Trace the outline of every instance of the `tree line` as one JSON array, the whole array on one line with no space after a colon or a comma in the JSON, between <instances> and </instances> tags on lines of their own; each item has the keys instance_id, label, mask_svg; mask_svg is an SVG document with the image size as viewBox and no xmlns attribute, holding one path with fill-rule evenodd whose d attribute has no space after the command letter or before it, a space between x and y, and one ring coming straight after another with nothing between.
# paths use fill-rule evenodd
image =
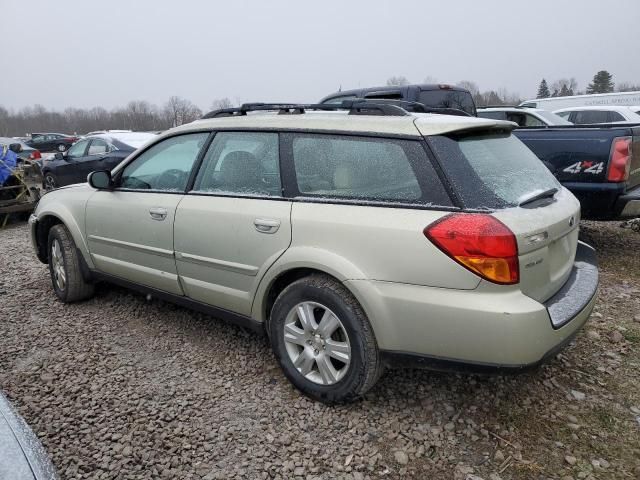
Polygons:
<instances>
[{"instance_id":1,"label":"tree line","mask_svg":"<svg viewBox=\"0 0 640 480\"><path fill-rule=\"evenodd\" d=\"M84 108L68 108L62 111L49 110L41 105L26 107L17 111L12 111L0 106L0 136L27 136L34 132L51 132L85 134L92 131L116 129L122 129L138 131L160 131L187 123L202 117L203 111L191 101L177 96L172 96L164 105L158 106L146 101L131 101L125 106L108 110L102 107ZM227 97L213 100L211 110L232 107L232 102Z\"/></svg>"},{"instance_id":2,"label":"tree line","mask_svg":"<svg viewBox=\"0 0 640 480\"><path fill-rule=\"evenodd\" d=\"M604 69L596 73L591 81L588 85L585 91L578 90L575 78L568 79L560 79L549 86L545 78L542 79L538 87L537 98L543 98L590 94L611 93L615 91L622 92L636 91L640 90L640 84L633 84L629 82L620 82L617 87L613 81L613 75Z\"/></svg>"}]
</instances>

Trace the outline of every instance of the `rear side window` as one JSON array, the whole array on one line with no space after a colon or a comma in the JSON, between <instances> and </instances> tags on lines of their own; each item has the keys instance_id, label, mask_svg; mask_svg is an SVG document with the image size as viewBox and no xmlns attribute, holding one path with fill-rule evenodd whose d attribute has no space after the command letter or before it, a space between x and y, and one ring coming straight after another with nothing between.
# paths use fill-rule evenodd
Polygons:
<instances>
[{"instance_id":1,"label":"rear side window","mask_svg":"<svg viewBox=\"0 0 640 480\"><path fill-rule=\"evenodd\" d=\"M478 111L478 117L499 120L506 120L506 113L502 111Z\"/></svg>"},{"instance_id":2,"label":"rear side window","mask_svg":"<svg viewBox=\"0 0 640 480\"><path fill-rule=\"evenodd\" d=\"M620 113L612 111L609 112L610 118L611 119L609 121L613 122L624 121L626 120Z\"/></svg>"},{"instance_id":3,"label":"rear side window","mask_svg":"<svg viewBox=\"0 0 640 480\"><path fill-rule=\"evenodd\" d=\"M194 191L216 193L228 195L252 195L281 196L281 186L279 168L279 142L277 133L243 132L218 132L214 138L205 156L194 185Z\"/></svg>"},{"instance_id":4,"label":"rear side window","mask_svg":"<svg viewBox=\"0 0 640 480\"><path fill-rule=\"evenodd\" d=\"M343 96L335 97L328 99L323 102L325 104L340 104L344 101L347 100L354 100L358 98L356 95L345 95Z\"/></svg>"},{"instance_id":5,"label":"rear side window","mask_svg":"<svg viewBox=\"0 0 640 480\"><path fill-rule=\"evenodd\" d=\"M560 184L544 165L519 139L509 134L480 134L461 136L438 136L426 137L438 158L442 167L456 191L461 197L466 208L493 210L517 206L521 201L533 194L553 188L560 188Z\"/></svg>"},{"instance_id":6,"label":"rear side window","mask_svg":"<svg viewBox=\"0 0 640 480\"><path fill-rule=\"evenodd\" d=\"M291 147L295 172L297 190L300 195L335 198L429 204L445 206L450 206L451 202L419 141L412 141L354 136L297 134L292 137Z\"/></svg>"},{"instance_id":7,"label":"rear side window","mask_svg":"<svg viewBox=\"0 0 640 480\"><path fill-rule=\"evenodd\" d=\"M419 95L419 102L428 107L435 108L450 108L464 111L474 116L476 115L475 105L472 97L470 93L466 91L451 90L443 89L436 90L422 90Z\"/></svg>"},{"instance_id":8,"label":"rear side window","mask_svg":"<svg viewBox=\"0 0 640 480\"><path fill-rule=\"evenodd\" d=\"M609 121L608 111L597 111L599 110L590 111L584 110L586 111L576 111L575 116L573 122L575 124L585 124L608 123Z\"/></svg>"}]
</instances>

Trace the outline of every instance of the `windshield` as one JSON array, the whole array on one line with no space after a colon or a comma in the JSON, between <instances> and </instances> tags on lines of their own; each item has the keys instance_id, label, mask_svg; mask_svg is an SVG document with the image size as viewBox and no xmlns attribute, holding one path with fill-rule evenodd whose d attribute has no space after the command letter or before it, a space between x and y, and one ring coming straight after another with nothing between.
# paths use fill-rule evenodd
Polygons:
<instances>
[{"instance_id":1,"label":"windshield","mask_svg":"<svg viewBox=\"0 0 640 480\"><path fill-rule=\"evenodd\" d=\"M459 137L447 136L435 136L427 138L439 159L443 169L467 208L492 210L517 206L520 202L534 194L554 188L560 188L560 184L539 159L517 138L509 134L480 134Z\"/></svg>"},{"instance_id":2,"label":"windshield","mask_svg":"<svg viewBox=\"0 0 640 480\"><path fill-rule=\"evenodd\" d=\"M476 116L475 104L470 93L466 91L439 89L437 90L421 90L419 96L419 102L428 107L435 108L452 108L464 111L471 115Z\"/></svg>"}]
</instances>

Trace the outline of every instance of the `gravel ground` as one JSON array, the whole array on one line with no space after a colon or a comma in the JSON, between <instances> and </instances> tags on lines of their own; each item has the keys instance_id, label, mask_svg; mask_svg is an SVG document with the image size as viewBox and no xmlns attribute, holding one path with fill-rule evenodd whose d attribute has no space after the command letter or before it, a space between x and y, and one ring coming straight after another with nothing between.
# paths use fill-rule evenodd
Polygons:
<instances>
[{"instance_id":1,"label":"gravel ground","mask_svg":"<svg viewBox=\"0 0 640 480\"><path fill-rule=\"evenodd\" d=\"M187 479L240 478L318 478L515 479L640 478L640 233L620 228L618 223L583 223L583 235L599 249L602 277L599 301L591 321L573 345L544 367L529 374L505 377L443 374L412 370L388 372L364 400L348 406L328 407L299 396L280 372L264 338L206 316L110 286L100 286L94 300L66 306L54 300L46 267L34 259L23 223L0 232L0 385L49 451L62 478L122 479L155 478Z\"/></svg>"}]
</instances>

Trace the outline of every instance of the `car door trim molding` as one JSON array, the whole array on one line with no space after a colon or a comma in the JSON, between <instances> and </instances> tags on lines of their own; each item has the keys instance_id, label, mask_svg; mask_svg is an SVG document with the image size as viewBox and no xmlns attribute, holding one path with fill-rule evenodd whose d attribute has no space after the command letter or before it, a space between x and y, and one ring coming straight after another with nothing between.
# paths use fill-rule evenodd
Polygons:
<instances>
[{"instance_id":1,"label":"car door trim molding","mask_svg":"<svg viewBox=\"0 0 640 480\"><path fill-rule=\"evenodd\" d=\"M259 270L259 268L255 266L221 260L209 257L205 257L181 252L175 252L176 260L180 260L191 263L198 264L202 264L231 271L249 276L256 276Z\"/></svg>"},{"instance_id":2,"label":"car door trim molding","mask_svg":"<svg viewBox=\"0 0 640 480\"><path fill-rule=\"evenodd\" d=\"M133 250L141 251L145 253L149 253L164 257L173 258L175 253L171 250L162 249L160 248L147 246L130 242L123 241L99 236L95 235L89 235L87 239L110 245L127 248Z\"/></svg>"}]
</instances>

